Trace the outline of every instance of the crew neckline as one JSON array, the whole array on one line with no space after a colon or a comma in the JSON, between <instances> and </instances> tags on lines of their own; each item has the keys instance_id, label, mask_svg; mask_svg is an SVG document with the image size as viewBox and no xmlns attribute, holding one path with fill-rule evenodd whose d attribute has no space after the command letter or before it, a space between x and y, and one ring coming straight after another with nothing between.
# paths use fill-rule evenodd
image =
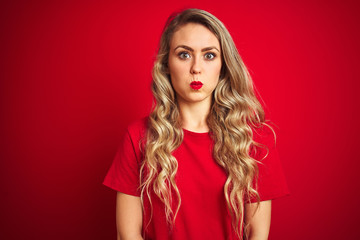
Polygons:
<instances>
[{"instance_id":1,"label":"crew neckline","mask_svg":"<svg viewBox=\"0 0 360 240\"><path fill-rule=\"evenodd\" d=\"M182 129L184 133L184 134L196 137L207 137L209 136L209 132L195 132L182 128Z\"/></svg>"}]
</instances>

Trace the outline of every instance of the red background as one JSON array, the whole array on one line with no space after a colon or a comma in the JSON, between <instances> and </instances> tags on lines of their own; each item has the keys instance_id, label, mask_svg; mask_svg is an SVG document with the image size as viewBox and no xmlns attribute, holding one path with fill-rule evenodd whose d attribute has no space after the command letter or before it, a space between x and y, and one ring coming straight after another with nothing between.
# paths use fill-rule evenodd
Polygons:
<instances>
[{"instance_id":1,"label":"red background","mask_svg":"<svg viewBox=\"0 0 360 240\"><path fill-rule=\"evenodd\" d=\"M199 0L171 2L71 1L8 1L0 6L1 47L0 84L1 124L1 164L0 168L1 208L0 239L115 239L115 192L101 185L114 156L120 137L128 123L147 114L151 106L150 74L162 28L169 14L185 7L196 7L210 11L226 24L267 106L270 118L278 127L278 147L292 196L274 201L272 226L270 239L315 239L358 239L360 235L358 227L360 211L358 204L359 192L358 170L360 166L357 151L359 143L359 34L359 7L356 1L224 1L212 2Z\"/></svg>"}]
</instances>

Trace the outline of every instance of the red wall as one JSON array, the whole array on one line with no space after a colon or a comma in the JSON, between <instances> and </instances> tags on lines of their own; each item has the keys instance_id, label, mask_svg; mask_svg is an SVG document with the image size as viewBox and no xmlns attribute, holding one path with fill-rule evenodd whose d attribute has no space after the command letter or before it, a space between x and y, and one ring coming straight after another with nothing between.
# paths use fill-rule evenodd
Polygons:
<instances>
[{"instance_id":1,"label":"red wall","mask_svg":"<svg viewBox=\"0 0 360 240\"><path fill-rule=\"evenodd\" d=\"M185 7L197 7L210 11L225 23L231 33L244 60L251 72L258 89L267 105L269 116L278 126L278 146L292 196L274 201L271 240L355 239L360 236L357 218L360 214L358 173L360 159L357 153L359 132L359 5L354 1L212 1L198 1L158 2L84 1L9 1L0 5L1 48L0 67L1 140L0 185L2 190L0 206L1 216L0 239L115 239L115 193L101 184L114 156L120 136L129 122L147 114L151 106L150 73L161 31L169 13Z\"/></svg>"}]
</instances>

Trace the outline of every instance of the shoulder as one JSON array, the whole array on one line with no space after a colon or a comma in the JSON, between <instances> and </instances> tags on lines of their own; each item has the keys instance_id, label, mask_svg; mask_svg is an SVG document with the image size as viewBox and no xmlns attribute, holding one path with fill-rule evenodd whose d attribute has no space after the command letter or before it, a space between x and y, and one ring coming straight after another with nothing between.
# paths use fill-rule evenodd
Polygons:
<instances>
[{"instance_id":1,"label":"shoulder","mask_svg":"<svg viewBox=\"0 0 360 240\"><path fill-rule=\"evenodd\" d=\"M259 127L254 127L252 128L253 134L253 138L254 142L264 145L265 145L270 148L275 147L276 139L276 134L274 130L274 126L271 125L271 124L265 123L267 124L263 124Z\"/></svg>"},{"instance_id":2,"label":"shoulder","mask_svg":"<svg viewBox=\"0 0 360 240\"><path fill-rule=\"evenodd\" d=\"M126 162L131 162L134 156L138 163L141 161L145 142L146 141L145 136L147 128L147 117L143 118L139 119L132 122L127 126L126 130L121 139L119 146L118 153L121 159L126 160Z\"/></svg>"},{"instance_id":3,"label":"shoulder","mask_svg":"<svg viewBox=\"0 0 360 240\"><path fill-rule=\"evenodd\" d=\"M255 159L258 167L258 174L256 187L258 192L260 196L260 201L270 200L276 198L284 196L289 194L289 192L279 156L278 152L276 148L276 136L274 132L274 125L264 124L261 127L253 129L253 144L251 148L250 156ZM251 200L252 203L256 200Z\"/></svg>"},{"instance_id":4,"label":"shoulder","mask_svg":"<svg viewBox=\"0 0 360 240\"><path fill-rule=\"evenodd\" d=\"M127 135L128 133L131 138L140 138L144 137L147 130L148 122L148 116L147 116L140 119L134 121L130 123L127 127Z\"/></svg>"},{"instance_id":5,"label":"shoulder","mask_svg":"<svg viewBox=\"0 0 360 240\"><path fill-rule=\"evenodd\" d=\"M254 127L252 128L253 134L253 145L251 150L251 154L255 159L260 160L264 158L270 153L276 150L276 136L273 125L267 124L263 124L259 127Z\"/></svg>"}]
</instances>

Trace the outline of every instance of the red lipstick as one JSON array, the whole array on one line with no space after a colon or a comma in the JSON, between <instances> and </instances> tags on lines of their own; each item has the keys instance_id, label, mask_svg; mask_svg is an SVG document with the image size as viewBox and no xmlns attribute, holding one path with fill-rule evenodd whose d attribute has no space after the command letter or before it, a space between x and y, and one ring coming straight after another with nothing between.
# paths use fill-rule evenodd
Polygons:
<instances>
[{"instance_id":1,"label":"red lipstick","mask_svg":"<svg viewBox=\"0 0 360 240\"><path fill-rule=\"evenodd\" d=\"M203 85L204 84L199 81L194 81L190 83L190 87L194 89L195 90L199 90Z\"/></svg>"}]
</instances>

